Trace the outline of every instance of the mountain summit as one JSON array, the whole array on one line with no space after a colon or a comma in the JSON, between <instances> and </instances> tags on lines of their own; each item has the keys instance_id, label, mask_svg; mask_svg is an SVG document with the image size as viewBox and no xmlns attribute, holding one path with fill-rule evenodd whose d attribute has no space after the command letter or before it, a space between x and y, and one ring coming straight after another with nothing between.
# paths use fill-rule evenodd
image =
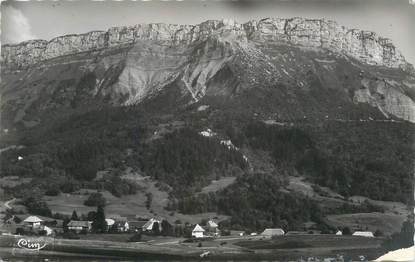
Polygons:
<instances>
[{"instance_id":1,"label":"mountain summit","mask_svg":"<svg viewBox=\"0 0 415 262\"><path fill-rule=\"evenodd\" d=\"M234 38L241 42L254 41L273 41L309 47L329 49L352 57L369 64L397 68L401 67L406 68L408 64L402 55L392 43L390 39L379 37L373 32L346 28L333 21L321 19L305 19L296 17L288 19L278 19L267 18L257 21L253 20L243 24L239 24L230 19L206 21L198 25L180 25L159 23L155 24L142 24L126 27L115 27L106 31L95 31L78 35L68 35L57 37L49 41L41 40L31 40L15 45L4 45L2 57L5 64L12 66L23 67L45 60L61 56L137 42L141 40L165 41L172 45L187 44L203 41L212 36Z\"/></svg>"},{"instance_id":2,"label":"mountain summit","mask_svg":"<svg viewBox=\"0 0 415 262\"><path fill-rule=\"evenodd\" d=\"M267 18L240 24L232 20L207 21L197 25L143 24L126 27L115 27L105 31L95 31L84 34L60 36L49 41L41 40L32 40L13 45L2 45L2 116L6 125L21 122L30 126L41 122L42 116L98 105L133 105L166 92L170 93L169 101L176 100L179 106L191 104L203 99L230 104L244 104L253 111L261 111L258 105L265 107L261 112L265 118L294 119L306 117L323 118L357 118L355 111L365 112L364 116L395 117L415 122L414 88L415 84L413 68L390 41L371 32L346 28L333 21L301 18L279 19ZM370 109L361 110L361 106L370 105Z\"/></svg>"}]
</instances>

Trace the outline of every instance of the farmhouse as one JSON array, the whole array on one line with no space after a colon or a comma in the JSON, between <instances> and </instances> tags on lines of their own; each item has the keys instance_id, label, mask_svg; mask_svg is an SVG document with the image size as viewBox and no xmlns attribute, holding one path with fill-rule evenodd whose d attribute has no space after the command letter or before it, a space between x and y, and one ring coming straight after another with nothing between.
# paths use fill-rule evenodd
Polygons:
<instances>
[{"instance_id":1,"label":"farmhouse","mask_svg":"<svg viewBox=\"0 0 415 262\"><path fill-rule=\"evenodd\" d=\"M159 230L160 232L162 228L161 227L161 221L153 218L152 218L149 220L143 225L142 230L143 231L152 231L154 230L154 226L158 224Z\"/></svg>"},{"instance_id":2,"label":"farmhouse","mask_svg":"<svg viewBox=\"0 0 415 262\"><path fill-rule=\"evenodd\" d=\"M209 220L207 223L206 227L205 227L209 233L213 234L214 236L218 236L220 232L219 227L218 229L218 224L212 220Z\"/></svg>"},{"instance_id":3,"label":"farmhouse","mask_svg":"<svg viewBox=\"0 0 415 262\"><path fill-rule=\"evenodd\" d=\"M44 221L38 217L36 216L29 216L23 221L24 225L33 229L35 229L40 228Z\"/></svg>"},{"instance_id":4,"label":"farmhouse","mask_svg":"<svg viewBox=\"0 0 415 262\"><path fill-rule=\"evenodd\" d=\"M205 230L198 224L196 224L196 225L192 231L192 237L199 238L203 238L204 236L204 234Z\"/></svg>"},{"instance_id":5,"label":"farmhouse","mask_svg":"<svg viewBox=\"0 0 415 262\"><path fill-rule=\"evenodd\" d=\"M88 221L79 221L71 220L67 225L68 230L73 231L77 232L75 233L85 232L89 232L91 229L92 222Z\"/></svg>"},{"instance_id":6,"label":"farmhouse","mask_svg":"<svg viewBox=\"0 0 415 262\"><path fill-rule=\"evenodd\" d=\"M111 229L114 225L115 224L115 220L110 218L106 218L105 220L107 225L107 229L108 231L111 230Z\"/></svg>"},{"instance_id":7,"label":"farmhouse","mask_svg":"<svg viewBox=\"0 0 415 262\"><path fill-rule=\"evenodd\" d=\"M129 231L129 224L127 218L122 217L115 219L115 223L114 225L118 232L125 232Z\"/></svg>"},{"instance_id":8,"label":"farmhouse","mask_svg":"<svg viewBox=\"0 0 415 262\"><path fill-rule=\"evenodd\" d=\"M143 226L149 221L128 221L129 225L130 231L139 232L137 231L141 231L143 230Z\"/></svg>"},{"instance_id":9,"label":"farmhouse","mask_svg":"<svg viewBox=\"0 0 415 262\"><path fill-rule=\"evenodd\" d=\"M355 231L353 234L353 236L357 236L368 237L374 237L374 234L372 232L368 231Z\"/></svg>"},{"instance_id":10,"label":"farmhouse","mask_svg":"<svg viewBox=\"0 0 415 262\"><path fill-rule=\"evenodd\" d=\"M260 234L263 236L271 237L274 236L281 236L285 234L284 230L280 228L269 228L271 229L266 229Z\"/></svg>"}]
</instances>

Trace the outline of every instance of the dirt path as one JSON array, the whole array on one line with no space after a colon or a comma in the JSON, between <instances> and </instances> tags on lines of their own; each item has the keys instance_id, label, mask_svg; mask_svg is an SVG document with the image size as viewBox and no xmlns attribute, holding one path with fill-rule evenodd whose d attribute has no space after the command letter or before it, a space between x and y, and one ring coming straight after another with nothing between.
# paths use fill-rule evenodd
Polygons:
<instances>
[{"instance_id":1,"label":"dirt path","mask_svg":"<svg viewBox=\"0 0 415 262\"><path fill-rule=\"evenodd\" d=\"M9 200L4 203L4 207L5 207L7 211L7 209L11 209L13 208L9 205L16 200L16 198L12 198L14 199Z\"/></svg>"}]
</instances>

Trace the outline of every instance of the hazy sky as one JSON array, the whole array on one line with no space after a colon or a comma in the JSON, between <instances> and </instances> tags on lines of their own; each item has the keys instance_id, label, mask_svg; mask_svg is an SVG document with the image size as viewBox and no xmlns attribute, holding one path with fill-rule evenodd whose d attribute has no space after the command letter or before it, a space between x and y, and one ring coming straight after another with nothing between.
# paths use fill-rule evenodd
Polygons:
<instances>
[{"instance_id":1,"label":"hazy sky","mask_svg":"<svg viewBox=\"0 0 415 262\"><path fill-rule=\"evenodd\" d=\"M34 38L50 40L52 38L60 35L76 33L83 33L93 30L105 30L112 26L129 25L140 23L160 22L182 24L196 24L209 19L233 18L239 22L268 17L290 17L299 16L309 18L325 18L334 20L347 27L375 31L381 36L391 38L410 63L415 64L415 5L409 3L415 0L284 0L270 1L266 0L252 1L245 0L241 1L216 1L151 1L125 1L121 2L115 1L95 2L85 1L22 2L10 1L2 3L1 39L3 43L14 43Z\"/></svg>"}]
</instances>

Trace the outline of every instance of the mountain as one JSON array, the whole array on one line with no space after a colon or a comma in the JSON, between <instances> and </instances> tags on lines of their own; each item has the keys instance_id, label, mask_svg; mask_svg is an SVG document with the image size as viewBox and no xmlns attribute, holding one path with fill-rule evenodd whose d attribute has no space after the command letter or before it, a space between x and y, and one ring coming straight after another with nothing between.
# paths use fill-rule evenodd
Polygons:
<instances>
[{"instance_id":1,"label":"mountain","mask_svg":"<svg viewBox=\"0 0 415 262\"><path fill-rule=\"evenodd\" d=\"M266 19L239 24L232 20L208 21L195 25L143 24L75 35L60 36L49 41L33 40L14 45L2 45L0 100L2 132L0 138L0 174L4 177L16 176L27 178L32 182L12 187L4 187L5 193L24 200L31 213L51 214L46 208L60 192L77 194L83 189L100 189L110 192L111 200L134 201L129 208L115 210L126 215L139 210L147 215L162 214L171 219L188 219L193 214L211 212L229 217L228 228L260 230L267 227L284 225L285 229L298 230L303 222L313 220L323 230L352 223L347 213L357 214L368 221L366 225L378 229L388 224L388 234L399 228L408 213L404 206L413 204L413 136L415 117L415 71L391 42L371 32L345 28L332 21L299 18L283 19ZM377 223L366 214L377 211ZM368 201L351 201L362 196ZM43 207L40 211L30 207Z\"/></svg>"},{"instance_id":2,"label":"mountain","mask_svg":"<svg viewBox=\"0 0 415 262\"><path fill-rule=\"evenodd\" d=\"M381 118L395 117L414 122L414 70L390 41L371 32L345 28L332 21L294 18L290 19L265 19L239 24L231 20L209 21L196 25L142 24L130 27L119 27L77 35L67 35L48 40L33 40L14 45L2 45L2 67L1 102L3 125L7 126L19 122L31 127L42 121L42 116L53 114L64 114L80 108L107 104L119 106L136 104L157 95L171 85L182 98L180 105L194 103L203 99L221 100L225 103L239 103L244 99L250 99L246 103L255 105L253 111L258 110L257 105L264 105L264 117L277 117L281 119L294 119L308 117L351 118L350 113L354 108L369 105L376 109L368 108L369 113Z\"/></svg>"}]
</instances>

